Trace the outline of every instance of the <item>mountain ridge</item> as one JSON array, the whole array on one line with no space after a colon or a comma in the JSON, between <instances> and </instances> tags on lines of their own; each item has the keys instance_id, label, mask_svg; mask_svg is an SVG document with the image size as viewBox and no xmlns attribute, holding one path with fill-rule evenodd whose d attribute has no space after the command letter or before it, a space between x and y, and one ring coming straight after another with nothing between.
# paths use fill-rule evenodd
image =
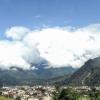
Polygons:
<instances>
[{"instance_id":1,"label":"mountain ridge","mask_svg":"<svg viewBox=\"0 0 100 100\"><path fill-rule=\"evenodd\" d=\"M90 86L97 85L97 86L100 85L100 57L99 57L92 59L88 60L85 64L74 73L73 74L69 79L69 80L68 84L71 85L79 86L86 85Z\"/></svg>"},{"instance_id":2,"label":"mountain ridge","mask_svg":"<svg viewBox=\"0 0 100 100\"><path fill-rule=\"evenodd\" d=\"M60 68L46 68L48 69L42 68L42 71L41 69L29 70L24 70L19 68L16 70L11 70L13 69L7 70L0 70L0 80L1 80L3 84L8 85L31 85L42 84L46 84L47 82L51 84L52 83L56 82L56 78L57 78L57 81L61 79L63 79L62 76L66 76L66 78L68 74L68 78L70 73L71 75L74 71L78 70L71 67L62 67ZM54 79L55 79L55 80L51 80Z\"/></svg>"}]
</instances>

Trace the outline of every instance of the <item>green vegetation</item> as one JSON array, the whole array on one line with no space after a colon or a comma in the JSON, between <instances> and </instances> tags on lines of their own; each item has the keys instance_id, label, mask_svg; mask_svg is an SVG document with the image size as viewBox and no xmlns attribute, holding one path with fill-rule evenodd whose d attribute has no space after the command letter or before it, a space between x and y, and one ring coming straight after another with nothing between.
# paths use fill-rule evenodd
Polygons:
<instances>
[{"instance_id":1,"label":"green vegetation","mask_svg":"<svg viewBox=\"0 0 100 100\"><path fill-rule=\"evenodd\" d=\"M76 98L79 98L79 94L77 92L70 88L64 89L59 88L59 86L54 87L56 88L56 90L53 94L53 100L79 100Z\"/></svg>"},{"instance_id":2,"label":"green vegetation","mask_svg":"<svg viewBox=\"0 0 100 100\"><path fill-rule=\"evenodd\" d=\"M53 100L100 100L100 91L96 90L95 88L91 88L91 90L89 91L83 91L85 92L81 91L80 92L71 88L62 89L58 87L60 86L56 86L55 88L56 88L55 92L53 92Z\"/></svg>"},{"instance_id":3,"label":"green vegetation","mask_svg":"<svg viewBox=\"0 0 100 100\"><path fill-rule=\"evenodd\" d=\"M91 59L89 60L79 69L69 78L69 83L68 81L69 85L80 86L84 85L89 86L100 86L100 57L96 57L98 58Z\"/></svg>"},{"instance_id":4,"label":"green vegetation","mask_svg":"<svg viewBox=\"0 0 100 100\"><path fill-rule=\"evenodd\" d=\"M15 70L12 69L8 70L0 70L0 86L1 88L2 84L9 86L10 84L10 86L15 85L39 85L37 84L46 85L47 83L47 82L51 84L55 83L56 82L60 82L58 81L62 82L64 79L68 79L69 78L69 74L70 75L78 69L75 69L71 67L54 68L43 68L42 69L43 65L40 65L41 68L37 70L26 70L18 69L18 68Z\"/></svg>"},{"instance_id":5,"label":"green vegetation","mask_svg":"<svg viewBox=\"0 0 100 100\"><path fill-rule=\"evenodd\" d=\"M0 100L13 100L2 96L0 96Z\"/></svg>"},{"instance_id":6,"label":"green vegetation","mask_svg":"<svg viewBox=\"0 0 100 100\"><path fill-rule=\"evenodd\" d=\"M18 96L16 99L17 100L21 100L21 97Z\"/></svg>"}]
</instances>

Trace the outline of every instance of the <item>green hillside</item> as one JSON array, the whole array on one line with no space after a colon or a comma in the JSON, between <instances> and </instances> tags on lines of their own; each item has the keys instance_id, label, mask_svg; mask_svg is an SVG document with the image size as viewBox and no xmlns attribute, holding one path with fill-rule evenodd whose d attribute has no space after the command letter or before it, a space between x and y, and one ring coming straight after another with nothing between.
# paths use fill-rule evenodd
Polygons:
<instances>
[{"instance_id":1,"label":"green hillside","mask_svg":"<svg viewBox=\"0 0 100 100\"><path fill-rule=\"evenodd\" d=\"M82 67L73 74L69 80L69 84L72 85L78 85L76 86L83 85L90 85L88 86L92 85L93 87L93 85L98 86L100 86L100 57L96 57L98 58L88 60Z\"/></svg>"},{"instance_id":2,"label":"green hillside","mask_svg":"<svg viewBox=\"0 0 100 100\"><path fill-rule=\"evenodd\" d=\"M33 70L24 70L20 69L14 70L0 70L0 83L7 85L28 85L43 84L47 84L47 82L51 84L52 82L52 84L56 82L57 80L57 82L63 79L63 76L66 76L67 79L67 75L69 78L69 74L71 74L77 70L78 69L75 69L71 67L63 67L61 68L51 68L45 69L41 68L43 69Z\"/></svg>"}]
</instances>

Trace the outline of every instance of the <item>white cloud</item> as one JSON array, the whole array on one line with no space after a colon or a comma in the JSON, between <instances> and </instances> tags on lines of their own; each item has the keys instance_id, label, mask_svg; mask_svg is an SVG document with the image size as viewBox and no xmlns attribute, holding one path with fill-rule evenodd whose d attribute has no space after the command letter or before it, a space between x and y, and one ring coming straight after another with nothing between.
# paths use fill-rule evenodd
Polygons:
<instances>
[{"instance_id":1,"label":"white cloud","mask_svg":"<svg viewBox=\"0 0 100 100\"><path fill-rule=\"evenodd\" d=\"M43 17L41 15L37 15L32 18L38 18L36 19Z\"/></svg>"},{"instance_id":2,"label":"white cloud","mask_svg":"<svg viewBox=\"0 0 100 100\"><path fill-rule=\"evenodd\" d=\"M40 53L40 56L46 59L52 64L56 66L70 65L71 66L76 67L80 67L86 61L91 58L93 58L97 56L99 56L100 53L98 52L100 49L100 45L99 47L100 42L99 37L100 39L100 35L97 33L100 32L96 30L100 28L100 25L91 25L86 27L78 29L70 28L58 28L60 27L52 28L48 28L37 31L34 31L27 35L26 36L24 39L24 43L25 41L29 46L35 45L36 49L37 47ZM72 30L73 29L75 30Z\"/></svg>"},{"instance_id":3,"label":"white cloud","mask_svg":"<svg viewBox=\"0 0 100 100\"><path fill-rule=\"evenodd\" d=\"M20 26L14 26L16 27L12 27L8 29L7 28L6 35L8 38L12 38L14 40L21 40L26 34L30 32L30 30L28 28Z\"/></svg>"},{"instance_id":4,"label":"white cloud","mask_svg":"<svg viewBox=\"0 0 100 100\"><path fill-rule=\"evenodd\" d=\"M1 67L4 66L3 68L8 68L11 66L16 66L25 69L30 69L31 64L37 63L41 61L42 58L47 60L49 63L55 67L65 66L80 67L85 63L88 59L98 57L96 56L100 56L100 33L99 35L100 29L100 25L98 24L94 24L96 25L91 25L81 28L75 29L77 28L70 27L62 28L58 27L48 28L44 28L40 30L34 30L30 31L30 29L18 27L13 27L10 29L6 31L7 38L8 37L10 37L14 40L10 41L0 41L0 65Z\"/></svg>"},{"instance_id":5,"label":"white cloud","mask_svg":"<svg viewBox=\"0 0 100 100\"><path fill-rule=\"evenodd\" d=\"M29 69L29 65L30 66L22 57L22 55L23 51L21 50L23 50L22 45L21 43L12 43L8 41L0 41L0 69L2 67L4 69L8 69L13 66L22 67L24 68L22 69Z\"/></svg>"},{"instance_id":6,"label":"white cloud","mask_svg":"<svg viewBox=\"0 0 100 100\"><path fill-rule=\"evenodd\" d=\"M24 45L22 42L16 41L10 42L12 41L0 41L0 68L5 69L9 69L10 67L14 67L23 68L24 70L26 69L30 69L32 67L31 64L32 62L33 64L36 63L37 59L39 60L41 58L37 57L40 55L39 54L35 48L29 48L29 47Z\"/></svg>"}]
</instances>

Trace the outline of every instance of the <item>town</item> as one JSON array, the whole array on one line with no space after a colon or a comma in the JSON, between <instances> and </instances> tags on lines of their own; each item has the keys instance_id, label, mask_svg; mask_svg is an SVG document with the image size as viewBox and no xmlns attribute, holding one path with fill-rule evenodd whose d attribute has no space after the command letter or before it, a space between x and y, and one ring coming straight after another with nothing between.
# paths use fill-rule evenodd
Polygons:
<instances>
[{"instance_id":1,"label":"town","mask_svg":"<svg viewBox=\"0 0 100 100\"><path fill-rule=\"evenodd\" d=\"M33 87L29 86L3 86L0 90L0 95L5 97L8 99L6 100L11 100L9 99L14 100L53 100L52 97L53 97L53 93L56 91L56 87L54 86L44 86L38 85L36 86L31 86ZM79 87L69 87L72 88L76 91L79 92L83 91L81 92L87 92L91 90L91 88L87 86L83 86ZM65 89L70 88L66 86L62 86L62 87L59 88L61 89ZM95 86L96 90L100 90L100 87L96 87Z\"/></svg>"},{"instance_id":2,"label":"town","mask_svg":"<svg viewBox=\"0 0 100 100\"><path fill-rule=\"evenodd\" d=\"M11 98L14 100L51 100L53 90L54 92L55 90L56 89L52 86L53 87L45 86L32 86L34 87L26 86L13 86L9 87L2 87L1 92L0 90L0 95L7 97L8 99Z\"/></svg>"}]
</instances>

